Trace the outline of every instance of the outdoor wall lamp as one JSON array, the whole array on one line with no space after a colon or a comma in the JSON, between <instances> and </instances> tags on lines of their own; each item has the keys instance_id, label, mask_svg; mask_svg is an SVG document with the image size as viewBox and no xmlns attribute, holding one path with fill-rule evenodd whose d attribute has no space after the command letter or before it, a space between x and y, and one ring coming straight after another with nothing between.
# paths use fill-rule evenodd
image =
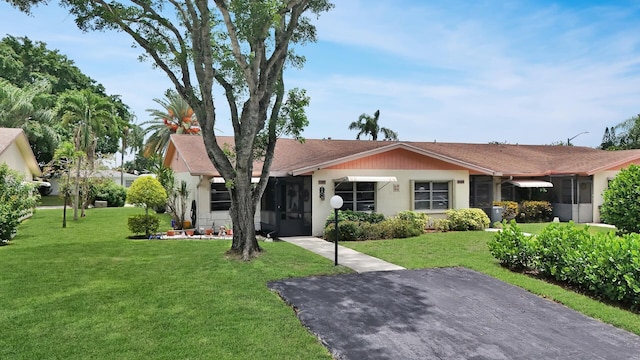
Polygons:
<instances>
[{"instance_id":1,"label":"outdoor wall lamp","mask_svg":"<svg viewBox=\"0 0 640 360\"><path fill-rule=\"evenodd\" d=\"M324 186L320 186L319 189L319 196L321 200L325 200L325 188Z\"/></svg>"},{"instance_id":2,"label":"outdoor wall lamp","mask_svg":"<svg viewBox=\"0 0 640 360\"><path fill-rule=\"evenodd\" d=\"M334 266L338 266L338 246L339 234L338 221L339 223L338 214L339 210L343 205L343 201L342 197L338 195L331 196L330 203L331 206L334 210L335 220L335 249L334 251L335 255Z\"/></svg>"}]
</instances>

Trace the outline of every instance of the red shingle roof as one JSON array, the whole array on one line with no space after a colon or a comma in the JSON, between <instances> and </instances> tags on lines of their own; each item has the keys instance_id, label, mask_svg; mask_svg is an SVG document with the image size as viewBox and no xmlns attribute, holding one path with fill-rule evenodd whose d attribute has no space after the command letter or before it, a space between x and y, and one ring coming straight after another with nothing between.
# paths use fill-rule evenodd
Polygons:
<instances>
[{"instance_id":1,"label":"red shingle roof","mask_svg":"<svg viewBox=\"0 0 640 360\"><path fill-rule=\"evenodd\" d=\"M453 163L483 173L508 176L537 176L559 174L577 174L590 175L596 172L631 162L640 162L640 150L606 151L586 147L568 146L484 144L418 142L391 142L381 141L308 139L303 143L290 139L279 139L277 145L271 171L272 175L298 174L401 147L428 156ZM193 175L205 175L214 176L218 174L207 155L202 137L189 135L172 135L168 153L175 151L182 157ZM233 137L218 137L218 142L233 144ZM261 163L255 163L254 174L258 175L261 169Z\"/></svg>"}]
</instances>

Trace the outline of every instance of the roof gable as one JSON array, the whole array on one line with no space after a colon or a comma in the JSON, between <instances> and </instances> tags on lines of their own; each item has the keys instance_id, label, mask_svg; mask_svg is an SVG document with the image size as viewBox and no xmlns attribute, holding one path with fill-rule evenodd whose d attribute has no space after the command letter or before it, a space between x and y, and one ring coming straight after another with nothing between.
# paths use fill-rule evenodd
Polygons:
<instances>
[{"instance_id":1,"label":"roof gable","mask_svg":"<svg viewBox=\"0 0 640 360\"><path fill-rule=\"evenodd\" d=\"M42 174L34 154L31 148L27 137L22 129L16 128L0 128L0 156L13 144L16 144L31 174L37 176L41 176Z\"/></svg>"},{"instance_id":2,"label":"roof gable","mask_svg":"<svg viewBox=\"0 0 640 360\"><path fill-rule=\"evenodd\" d=\"M391 169L422 170L457 170L466 169L461 166L431 157L425 156L416 152L408 150L404 148L395 148L384 152L381 152L368 156L330 166L326 169Z\"/></svg>"}]
</instances>

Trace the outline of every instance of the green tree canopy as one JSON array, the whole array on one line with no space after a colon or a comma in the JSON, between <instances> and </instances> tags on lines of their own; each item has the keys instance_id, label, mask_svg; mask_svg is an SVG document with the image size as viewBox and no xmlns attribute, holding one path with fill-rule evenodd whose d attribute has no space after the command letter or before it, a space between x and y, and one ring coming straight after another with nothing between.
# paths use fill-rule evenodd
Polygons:
<instances>
[{"instance_id":1,"label":"green tree canopy","mask_svg":"<svg viewBox=\"0 0 640 360\"><path fill-rule=\"evenodd\" d=\"M86 75L68 58L57 50L48 50L45 42L33 41L26 37L7 36L0 41L0 76L17 86L22 88L43 80L51 84L51 94L56 95L68 90L75 90L88 89L104 95L105 91L104 87Z\"/></svg>"},{"instance_id":2,"label":"green tree canopy","mask_svg":"<svg viewBox=\"0 0 640 360\"><path fill-rule=\"evenodd\" d=\"M107 96L103 86L81 72L74 62L55 50L48 50L44 42L35 42L25 37L7 36L0 41L0 126L23 128L29 140L37 160L42 165L51 161L59 141L70 140L74 134L68 129L60 125L60 119L53 112L61 96L70 91L87 91L108 99L112 106L115 116L121 120L122 127L126 126L132 117L128 106L116 95ZM103 154L114 154L119 148L120 132L102 134L98 139L96 151Z\"/></svg>"},{"instance_id":3,"label":"green tree canopy","mask_svg":"<svg viewBox=\"0 0 640 360\"><path fill-rule=\"evenodd\" d=\"M51 160L60 138L54 119L53 109L47 105L47 101L40 101L50 94L50 84L44 80L29 84L22 88L14 85L7 80L0 78L0 127L17 128L23 129L29 140L30 145L37 160L41 165Z\"/></svg>"},{"instance_id":4,"label":"green tree canopy","mask_svg":"<svg viewBox=\"0 0 640 360\"><path fill-rule=\"evenodd\" d=\"M304 44L316 40L316 30L307 14L317 16L333 7L329 0L205 0L124 2L97 0L62 0L61 5L68 8L81 30L116 30L126 32L157 67L166 73L178 93L191 106L200 124L208 156L218 171L231 186L230 190L232 207L231 215L234 231L232 250L248 260L260 249L255 234L254 214L266 186L278 134L277 128L282 126L280 112L288 93L284 85L284 65L301 66L305 59L295 55L292 50L293 44ZM232 159L217 138L215 127L216 119L216 103L213 97L214 84L224 92L224 100L229 107L235 146ZM251 180L256 152L264 154L261 178L257 186L252 186ZM43 0L10 0L11 4L27 12L32 5L47 2ZM304 106L304 102L293 100L291 106ZM289 116L298 116L301 111L290 111ZM305 124L299 119L295 119L290 124ZM264 152L255 151L257 147L264 147Z\"/></svg>"},{"instance_id":5,"label":"green tree canopy","mask_svg":"<svg viewBox=\"0 0 640 360\"><path fill-rule=\"evenodd\" d=\"M604 133L602 142L600 148L606 150L615 150L638 149L640 148L640 115L637 115L626 120L614 126L606 128Z\"/></svg>"},{"instance_id":6,"label":"green tree canopy","mask_svg":"<svg viewBox=\"0 0 640 360\"><path fill-rule=\"evenodd\" d=\"M164 206L167 201L167 194L163 186L158 180L151 176L141 176L133 182L127 192L127 202L135 205L144 207L147 214L149 208Z\"/></svg>"}]
</instances>

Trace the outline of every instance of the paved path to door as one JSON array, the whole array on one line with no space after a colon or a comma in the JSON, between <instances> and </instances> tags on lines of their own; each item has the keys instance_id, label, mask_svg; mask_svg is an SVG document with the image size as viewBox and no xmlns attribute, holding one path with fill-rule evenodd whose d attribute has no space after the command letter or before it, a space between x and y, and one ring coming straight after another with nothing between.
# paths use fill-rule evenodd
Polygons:
<instances>
[{"instance_id":1,"label":"paved path to door","mask_svg":"<svg viewBox=\"0 0 640 360\"><path fill-rule=\"evenodd\" d=\"M405 268L382 260L339 245L338 248L338 264L348 267L359 273L377 271L403 270ZM316 237L286 237L281 240L294 244L331 260L335 260L335 244Z\"/></svg>"}]
</instances>

